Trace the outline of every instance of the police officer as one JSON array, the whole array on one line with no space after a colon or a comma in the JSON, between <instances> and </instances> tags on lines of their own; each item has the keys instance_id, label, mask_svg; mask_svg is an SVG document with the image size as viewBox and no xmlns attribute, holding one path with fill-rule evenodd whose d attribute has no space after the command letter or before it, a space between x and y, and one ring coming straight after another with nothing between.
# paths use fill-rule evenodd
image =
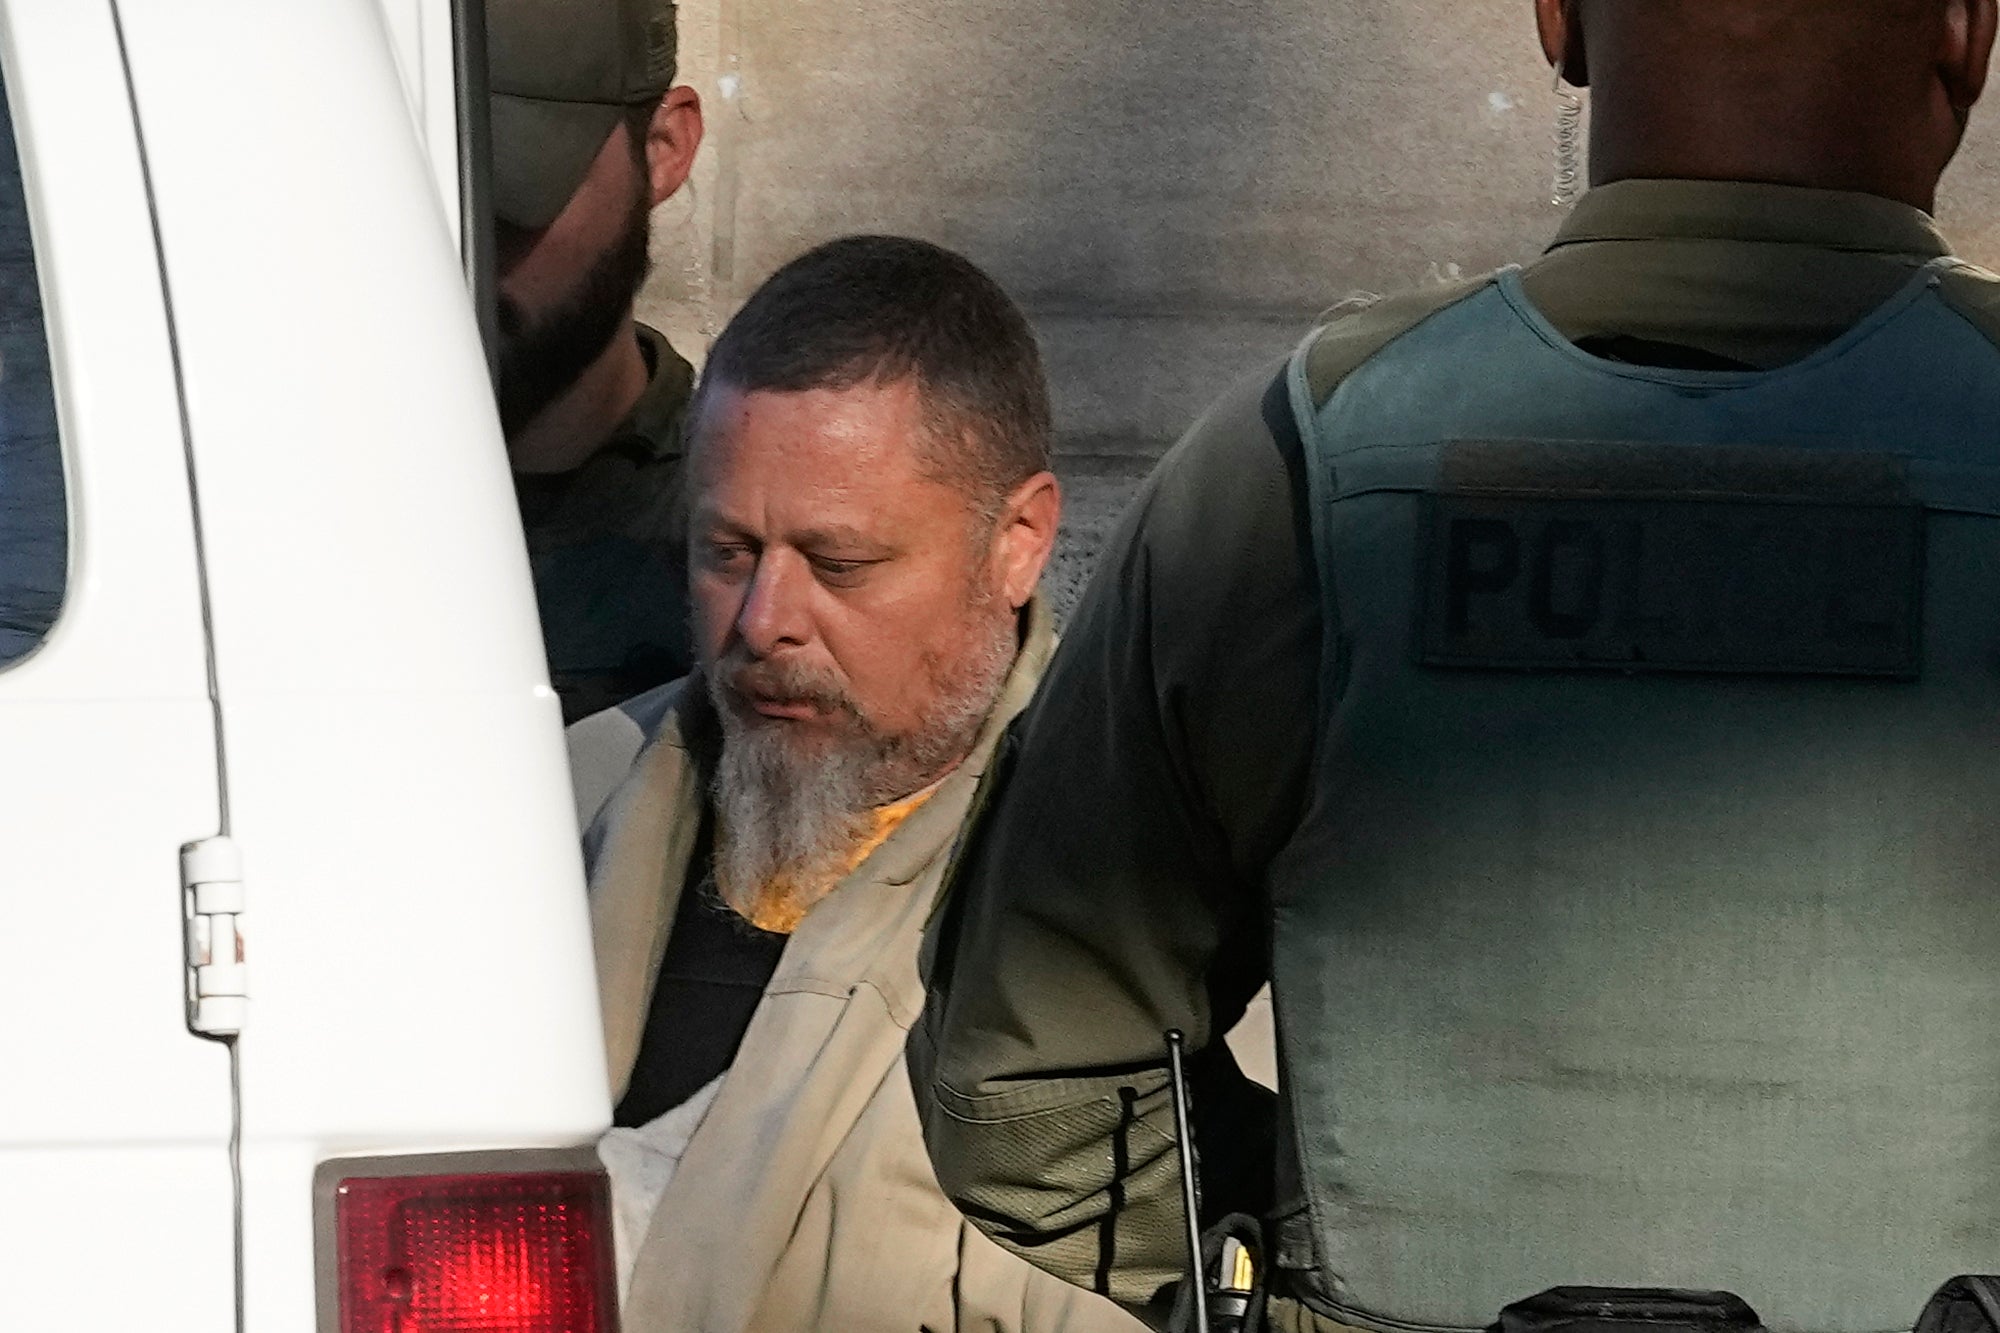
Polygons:
<instances>
[{"instance_id":1,"label":"police officer","mask_svg":"<svg viewBox=\"0 0 2000 1333\"><path fill-rule=\"evenodd\" d=\"M701 105L693 88L675 85L676 13L669 0L488 0L500 335L499 396L555 685L568 722L678 677L689 668L685 559L675 517L681 481L681 422L694 380L692 369L660 333L633 320L633 302L648 272L649 212L685 183L702 136Z\"/></svg>"},{"instance_id":2,"label":"police officer","mask_svg":"<svg viewBox=\"0 0 2000 1333\"><path fill-rule=\"evenodd\" d=\"M1992 1266L2000 1241L2000 909L2000 280L1954 261L1927 213L1988 72L1994 0L1536 0L1543 49L1595 97L1590 191L1536 263L1349 314L1216 405L1161 465L1107 554L1031 711L934 934L930 998L909 1059L939 1180L972 1219L1039 1265L1139 1306L1181 1275L1186 1254L1162 1030L1212 1052L1267 973L1274 988L1282 1083L1266 1246L1277 1327L1471 1330L1548 1287L1732 1289L1777 1326L1845 1333L1907 1326L1943 1278ZM1200 1118L1214 1075L1194 1095L1210 1214L1255 1197L1257 1183L1216 1165L1241 1128ZM1661 1304L1584 1302L1657 1323Z\"/></svg>"}]
</instances>

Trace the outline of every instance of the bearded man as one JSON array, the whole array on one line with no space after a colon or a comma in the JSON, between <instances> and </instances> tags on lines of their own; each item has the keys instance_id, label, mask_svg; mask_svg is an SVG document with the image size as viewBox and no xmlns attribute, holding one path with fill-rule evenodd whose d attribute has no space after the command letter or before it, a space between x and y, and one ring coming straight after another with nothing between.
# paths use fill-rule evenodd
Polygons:
<instances>
[{"instance_id":1,"label":"bearded man","mask_svg":"<svg viewBox=\"0 0 2000 1333\"><path fill-rule=\"evenodd\" d=\"M1049 407L1034 341L1022 316L998 287L964 259L921 242L866 236L824 245L778 272L718 339L689 416L690 586L700 667L693 676L572 729L581 787L617 753L630 765L586 840L616 1125L604 1145L618 1207L627 1332L845 1329L1136 1329L1113 1304L1049 1278L964 1224L938 1189L924 1155L901 1049L923 1002L916 955L955 838L1002 729L1030 697L1053 642L1047 611L1033 593L1057 532L1060 493L1048 466Z\"/></svg>"},{"instance_id":2,"label":"bearded man","mask_svg":"<svg viewBox=\"0 0 2000 1333\"><path fill-rule=\"evenodd\" d=\"M681 424L694 373L661 334L633 319L634 300L647 275L651 209L682 188L704 131L700 101L693 88L674 85L677 46L674 5L663 0L488 0L500 342L498 394L555 688L569 722L683 675L689 666L682 534L677 527L681 474Z\"/></svg>"}]
</instances>

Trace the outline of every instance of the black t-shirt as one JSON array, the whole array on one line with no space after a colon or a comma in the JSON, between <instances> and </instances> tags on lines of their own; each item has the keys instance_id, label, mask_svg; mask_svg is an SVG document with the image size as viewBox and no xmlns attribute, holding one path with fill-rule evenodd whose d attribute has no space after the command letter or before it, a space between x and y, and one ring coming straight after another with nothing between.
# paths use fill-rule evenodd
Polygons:
<instances>
[{"instance_id":1,"label":"black t-shirt","mask_svg":"<svg viewBox=\"0 0 2000 1333\"><path fill-rule=\"evenodd\" d=\"M690 864L690 879L679 900L627 1092L616 1108L613 1122L620 1127L640 1127L681 1104L730 1066L789 936L759 930L721 902L712 875L713 817L705 815Z\"/></svg>"}]
</instances>

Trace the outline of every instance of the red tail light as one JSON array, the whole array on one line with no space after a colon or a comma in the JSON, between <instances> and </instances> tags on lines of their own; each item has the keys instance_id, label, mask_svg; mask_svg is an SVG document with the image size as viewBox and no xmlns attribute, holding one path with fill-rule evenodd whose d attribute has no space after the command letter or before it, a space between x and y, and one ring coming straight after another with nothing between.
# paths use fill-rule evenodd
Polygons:
<instances>
[{"instance_id":1,"label":"red tail light","mask_svg":"<svg viewBox=\"0 0 2000 1333\"><path fill-rule=\"evenodd\" d=\"M602 1171L347 1177L334 1187L340 1333L615 1333L617 1322L608 1186Z\"/></svg>"}]
</instances>

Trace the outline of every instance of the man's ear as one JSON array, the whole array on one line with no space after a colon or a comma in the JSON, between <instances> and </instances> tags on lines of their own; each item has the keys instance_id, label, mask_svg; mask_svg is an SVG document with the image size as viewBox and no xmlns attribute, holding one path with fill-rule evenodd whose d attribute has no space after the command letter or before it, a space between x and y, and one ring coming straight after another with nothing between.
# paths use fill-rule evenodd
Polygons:
<instances>
[{"instance_id":1,"label":"man's ear","mask_svg":"<svg viewBox=\"0 0 2000 1333\"><path fill-rule=\"evenodd\" d=\"M1953 109L1963 116L1980 98L1986 85L1996 33L1996 0L1947 0L1942 40L1938 60L1939 75Z\"/></svg>"},{"instance_id":2,"label":"man's ear","mask_svg":"<svg viewBox=\"0 0 2000 1333\"><path fill-rule=\"evenodd\" d=\"M1561 69L1564 81L1574 87L1588 86L1589 74L1584 44L1580 0L1534 0L1536 22L1544 55L1551 67Z\"/></svg>"},{"instance_id":3,"label":"man's ear","mask_svg":"<svg viewBox=\"0 0 2000 1333\"><path fill-rule=\"evenodd\" d=\"M1060 521L1061 501L1060 485L1053 473L1044 470L1021 483L1009 496L995 525L991 554L1000 588L1011 608L1019 610L1032 596L1054 547Z\"/></svg>"},{"instance_id":4,"label":"man's ear","mask_svg":"<svg viewBox=\"0 0 2000 1333\"><path fill-rule=\"evenodd\" d=\"M681 84L670 89L662 96L648 127L645 146L651 201L656 206L672 196L687 181L703 136L704 124L700 97L693 88Z\"/></svg>"}]
</instances>

